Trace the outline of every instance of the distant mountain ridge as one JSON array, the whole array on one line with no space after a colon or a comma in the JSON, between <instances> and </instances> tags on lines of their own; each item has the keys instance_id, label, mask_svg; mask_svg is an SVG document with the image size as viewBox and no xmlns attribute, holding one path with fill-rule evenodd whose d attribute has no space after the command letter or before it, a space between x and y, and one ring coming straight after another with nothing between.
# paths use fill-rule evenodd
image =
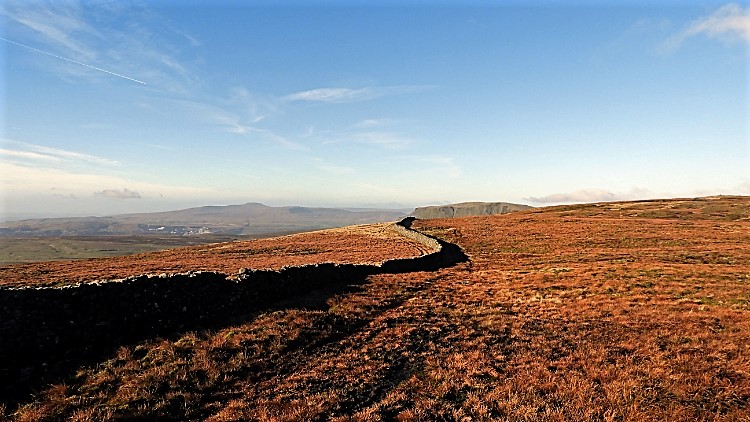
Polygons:
<instances>
[{"instance_id":1,"label":"distant mountain ridge","mask_svg":"<svg viewBox=\"0 0 750 422\"><path fill-rule=\"evenodd\" d=\"M466 202L436 206L418 207L410 214L419 219L425 219L448 218L486 215L501 214L533 208L533 207L526 205L503 202Z\"/></svg>"},{"instance_id":2,"label":"distant mountain ridge","mask_svg":"<svg viewBox=\"0 0 750 422\"><path fill-rule=\"evenodd\" d=\"M247 203L240 205L216 206L206 206L163 212L126 214L103 217L42 218L0 223L0 236L91 236L124 235L188 235L211 234L236 235L260 235L306 231L360 224L395 221L406 214L397 210L355 211L331 208L314 208L298 206L272 207L257 203Z\"/></svg>"}]
</instances>

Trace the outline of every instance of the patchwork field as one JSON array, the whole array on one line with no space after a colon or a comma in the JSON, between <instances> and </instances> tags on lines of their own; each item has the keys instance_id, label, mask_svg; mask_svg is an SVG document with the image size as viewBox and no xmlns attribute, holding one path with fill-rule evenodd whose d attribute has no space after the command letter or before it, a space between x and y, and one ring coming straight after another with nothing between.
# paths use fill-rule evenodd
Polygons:
<instances>
[{"instance_id":1,"label":"patchwork field","mask_svg":"<svg viewBox=\"0 0 750 422\"><path fill-rule=\"evenodd\" d=\"M11 420L127 420L146 419L232 421L247 420L461 420L580 420L749 420L750 408L750 197L714 197L707 198L551 207L495 216L415 221L412 228L460 246L470 260L447 268L375 275L351 288L289 297L264 310L253 310L236 322L121 346L99 362L71 369L71 376L53 383L22 402L6 404L4 411ZM131 260L94 260L98 273L81 261L38 267L15 265L2 268L0 278L5 285L54 284L148 272L218 269L232 274L242 267L296 265L332 260L373 262L425 253L414 242L387 235L366 234L354 229L280 238L141 255Z\"/></svg>"}]
</instances>

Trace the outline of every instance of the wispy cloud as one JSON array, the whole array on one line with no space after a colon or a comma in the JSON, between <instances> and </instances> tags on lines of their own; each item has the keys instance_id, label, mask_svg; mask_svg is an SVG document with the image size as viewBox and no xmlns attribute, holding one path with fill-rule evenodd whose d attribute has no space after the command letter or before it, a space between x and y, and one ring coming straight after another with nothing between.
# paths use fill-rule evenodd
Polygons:
<instances>
[{"instance_id":1,"label":"wispy cloud","mask_svg":"<svg viewBox=\"0 0 750 422\"><path fill-rule=\"evenodd\" d=\"M171 109L180 108L185 111L196 116L196 118L215 126L219 129L224 132L236 134L245 134L251 132L253 128L248 124L246 124L243 118L238 114L209 103L193 100L168 100L168 107ZM154 107L150 104L143 106L149 108L160 109L160 107Z\"/></svg>"},{"instance_id":2,"label":"wispy cloud","mask_svg":"<svg viewBox=\"0 0 750 422\"><path fill-rule=\"evenodd\" d=\"M401 86L368 87L355 89L342 87L336 87L320 88L293 93L282 97L282 100L289 101L322 102L325 103L344 103L365 101L392 95L398 95L423 91L431 87L425 86L416 86L405 85Z\"/></svg>"},{"instance_id":3,"label":"wispy cloud","mask_svg":"<svg viewBox=\"0 0 750 422\"><path fill-rule=\"evenodd\" d=\"M0 155L17 158L32 160L55 161L60 162L62 161L73 162L77 161L110 166L119 165L118 161L92 155L78 152L59 149L17 141L5 139L4 141L7 145L16 147L16 149L4 149L0 150Z\"/></svg>"},{"instance_id":4,"label":"wispy cloud","mask_svg":"<svg viewBox=\"0 0 750 422\"><path fill-rule=\"evenodd\" d=\"M736 41L738 40L746 44L750 44L750 9L740 4L730 3L719 8L711 14L700 18L689 24L686 28L670 37L661 44L661 50L666 52L673 51L681 47L684 42L693 37L703 35L713 38Z\"/></svg>"},{"instance_id":5,"label":"wispy cloud","mask_svg":"<svg viewBox=\"0 0 750 422\"><path fill-rule=\"evenodd\" d=\"M367 88L360 89L338 88L321 88L294 93L282 98L289 101L333 102L347 102L360 101L373 98L371 89Z\"/></svg>"},{"instance_id":6,"label":"wispy cloud","mask_svg":"<svg viewBox=\"0 0 750 422\"><path fill-rule=\"evenodd\" d=\"M120 190L114 189L105 189L100 191L94 192L94 196L107 198L112 199L141 199L141 194L137 192L124 188Z\"/></svg>"},{"instance_id":7,"label":"wispy cloud","mask_svg":"<svg viewBox=\"0 0 750 422\"><path fill-rule=\"evenodd\" d=\"M173 93L184 93L197 83L197 79L188 68L181 57L182 53L195 48L195 39L174 28L152 11L135 4L126 6L105 4L96 5L74 1L9 1L0 12L7 18L5 41L42 54L60 59L61 66L50 66L49 61L39 62L47 71L52 70L65 77L90 78L98 75L85 69L89 69L148 85L156 89ZM62 65L63 60L79 66ZM128 13L123 13L123 7L128 7ZM159 28L156 32L149 28Z\"/></svg>"},{"instance_id":8,"label":"wispy cloud","mask_svg":"<svg viewBox=\"0 0 750 422\"><path fill-rule=\"evenodd\" d=\"M163 150L172 151L175 149L170 147L156 144L144 143L142 145L152 148L157 149Z\"/></svg>"},{"instance_id":9,"label":"wispy cloud","mask_svg":"<svg viewBox=\"0 0 750 422\"><path fill-rule=\"evenodd\" d=\"M244 123L241 117L234 113L216 106L208 104L196 102L186 102L185 103L198 114L202 117L226 132L240 135L252 132L254 128L248 124Z\"/></svg>"},{"instance_id":10,"label":"wispy cloud","mask_svg":"<svg viewBox=\"0 0 750 422\"><path fill-rule=\"evenodd\" d=\"M397 134L385 132L376 132L372 131L368 132L358 133L351 135L351 139L359 143L381 147L387 149L404 149L418 142L410 138L406 138Z\"/></svg>"},{"instance_id":11,"label":"wispy cloud","mask_svg":"<svg viewBox=\"0 0 750 422\"><path fill-rule=\"evenodd\" d=\"M283 147L290 150L304 151L310 149L304 145L290 140L285 137L274 132L266 129L252 128L254 133L261 135L265 139Z\"/></svg>"},{"instance_id":12,"label":"wispy cloud","mask_svg":"<svg viewBox=\"0 0 750 422\"><path fill-rule=\"evenodd\" d=\"M228 100L224 101L225 105L241 111L251 123L256 123L261 122L278 110L280 101L276 98L257 94L251 92L247 89L243 87L235 87L230 90L230 95Z\"/></svg>"},{"instance_id":13,"label":"wispy cloud","mask_svg":"<svg viewBox=\"0 0 750 422\"><path fill-rule=\"evenodd\" d=\"M31 150L43 154L53 157L69 160L75 160L104 165L119 165L118 161L82 153L41 146L38 145L26 144Z\"/></svg>"},{"instance_id":14,"label":"wispy cloud","mask_svg":"<svg viewBox=\"0 0 750 422\"><path fill-rule=\"evenodd\" d=\"M544 204L558 204L581 203L606 202L626 200L643 199L654 196L653 192L647 189L641 188L634 188L627 192L614 192L609 190L593 188L595 189L584 189L566 193L560 193L552 194L540 197L529 197L524 199L535 203Z\"/></svg>"},{"instance_id":15,"label":"wispy cloud","mask_svg":"<svg viewBox=\"0 0 750 422\"><path fill-rule=\"evenodd\" d=\"M58 161L61 159L54 156L27 151L12 150L6 149L0 149L0 156L10 157L28 160Z\"/></svg>"},{"instance_id":16,"label":"wispy cloud","mask_svg":"<svg viewBox=\"0 0 750 422\"><path fill-rule=\"evenodd\" d=\"M81 171L37 165L31 165L0 160L0 184L3 188L3 194L8 195L24 196L30 193L43 194L47 192L63 195L75 195L79 197L91 196L93 192L98 192L104 195L112 195L110 186L129 186L129 188L118 191L120 195L133 195L127 191L137 193L141 196L158 197L163 194L175 197L186 197L203 196L213 193L209 189L148 183L100 172L98 173L91 169Z\"/></svg>"},{"instance_id":17,"label":"wispy cloud","mask_svg":"<svg viewBox=\"0 0 750 422\"><path fill-rule=\"evenodd\" d=\"M105 69L84 63L68 58L64 57L42 50L20 43L3 38L0 37L0 40L46 55L79 65L105 73L141 84L146 86L146 83L142 81Z\"/></svg>"},{"instance_id":18,"label":"wispy cloud","mask_svg":"<svg viewBox=\"0 0 750 422\"><path fill-rule=\"evenodd\" d=\"M49 2L43 3L10 1L3 10L4 15L26 28L31 30L53 45L69 51L78 57L93 60L96 56L96 52L84 43L76 39L76 37L98 35L96 31L83 20L80 7L74 2Z\"/></svg>"},{"instance_id":19,"label":"wispy cloud","mask_svg":"<svg viewBox=\"0 0 750 422\"><path fill-rule=\"evenodd\" d=\"M356 129L369 129L393 125L397 123L398 121L394 119L384 118L379 119L368 119L362 120L354 124L353 127Z\"/></svg>"},{"instance_id":20,"label":"wispy cloud","mask_svg":"<svg viewBox=\"0 0 750 422\"><path fill-rule=\"evenodd\" d=\"M248 137L253 135L262 140L276 144L286 149L293 150L304 150L308 149L305 145L292 141L281 135L269 129L261 128L247 122L238 114L220 107L210 104L194 101L181 100L174 103L181 104L189 109L198 116L208 122L215 125L223 131L229 133Z\"/></svg>"}]
</instances>

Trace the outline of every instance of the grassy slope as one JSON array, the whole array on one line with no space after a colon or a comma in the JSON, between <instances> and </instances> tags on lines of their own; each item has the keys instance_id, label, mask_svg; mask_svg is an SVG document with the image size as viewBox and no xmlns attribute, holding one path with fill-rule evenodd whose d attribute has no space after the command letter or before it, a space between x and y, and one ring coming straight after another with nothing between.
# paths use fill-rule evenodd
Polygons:
<instances>
[{"instance_id":1,"label":"grassy slope","mask_svg":"<svg viewBox=\"0 0 750 422\"><path fill-rule=\"evenodd\" d=\"M236 241L177 248L155 252L105 258L0 265L0 286L23 286L62 285L114 279L143 274L182 273L189 271L207 271L220 272L227 275L236 275L241 268L267 269L278 269L287 266L309 265L323 262L342 263L379 263L389 259L417 257L430 252L424 245L403 236L393 229L393 223L378 223L301 233L272 238Z\"/></svg>"},{"instance_id":2,"label":"grassy slope","mask_svg":"<svg viewBox=\"0 0 750 422\"><path fill-rule=\"evenodd\" d=\"M15 415L18 420L71 417L75 420L108 419L120 416L162 416L173 419L248 420L469 420L594 420L739 420L750 416L750 198L713 199L559 207L500 216L415 222L415 227L461 245L473 261L436 272L376 276L361 290L329 298L324 309L309 308L304 302L290 303L281 311L259 315L248 324L121 348L111 359L94 368L82 368L77 378L51 388Z\"/></svg>"},{"instance_id":3,"label":"grassy slope","mask_svg":"<svg viewBox=\"0 0 750 422\"><path fill-rule=\"evenodd\" d=\"M230 241L239 238L230 236L212 235L203 235L199 236L102 236L80 237L38 237L4 238L0 239L0 265L61 260L100 258L118 256L169 249L177 247Z\"/></svg>"}]
</instances>

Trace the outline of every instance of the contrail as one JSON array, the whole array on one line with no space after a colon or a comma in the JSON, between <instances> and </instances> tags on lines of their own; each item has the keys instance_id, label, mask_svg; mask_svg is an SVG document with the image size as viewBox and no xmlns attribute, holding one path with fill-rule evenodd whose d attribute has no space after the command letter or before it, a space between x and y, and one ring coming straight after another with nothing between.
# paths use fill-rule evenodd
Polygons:
<instances>
[{"instance_id":1,"label":"contrail","mask_svg":"<svg viewBox=\"0 0 750 422\"><path fill-rule=\"evenodd\" d=\"M145 82L132 78L94 66L63 57L42 50L23 44L0 37L0 40L26 48L31 50L37 52L53 57L60 59L93 69L122 78L145 85L147 85Z\"/></svg>"}]
</instances>

